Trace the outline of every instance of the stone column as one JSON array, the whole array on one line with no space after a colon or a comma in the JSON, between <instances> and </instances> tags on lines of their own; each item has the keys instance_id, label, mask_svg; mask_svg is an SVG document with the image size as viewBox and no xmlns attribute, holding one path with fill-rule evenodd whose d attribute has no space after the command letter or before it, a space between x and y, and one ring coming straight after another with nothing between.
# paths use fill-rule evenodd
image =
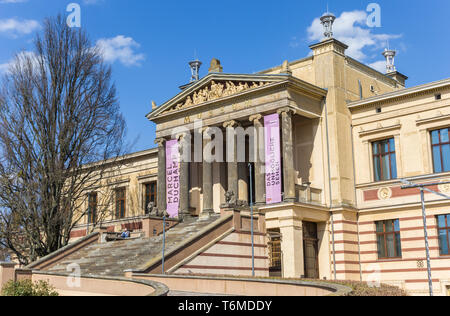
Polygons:
<instances>
[{"instance_id":1,"label":"stone column","mask_svg":"<svg viewBox=\"0 0 450 316\"><path fill-rule=\"evenodd\" d=\"M265 204L265 165L262 161L265 151L264 135L263 130L263 125L261 121L262 117L259 113L250 117L250 122L254 123L255 131L255 141L254 145L255 151L255 161L254 166L255 172L255 201L256 205L261 205Z\"/></svg>"},{"instance_id":2,"label":"stone column","mask_svg":"<svg viewBox=\"0 0 450 316\"><path fill-rule=\"evenodd\" d=\"M230 205L236 206L239 197L238 174L237 151L235 128L238 125L236 121L231 121L223 123L224 128L226 128L227 140L227 154L226 152L228 171L228 189L227 193L233 195L230 201ZM232 147L230 142L233 142ZM229 152L230 149L233 152Z\"/></svg>"},{"instance_id":3,"label":"stone column","mask_svg":"<svg viewBox=\"0 0 450 316\"><path fill-rule=\"evenodd\" d=\"M157 193L157 207L159 212L163 212L167 210L166 187L166 151L165 146L166 140L162 138L159 139L156 139L155 144L159 145L158 146L158 170Z\"/></svg>"},{"instance_id":4,"label":"stone column","mask_svg":"<svg viewBox=\"0 0 450 316\"><path fill-rule=\"evenodd\" d=\"M203 216L208 215L214 213L213 194L213 162L211 161L211 157L207 157L203 155L203 198L203 209L202 214ZM211 142L211 138L210 129L206 127L203 130L203 150Z\"/></svg>"},{"instance_id":5,"label":"stone column","mask_svg":"<svg viewBox=\"0 0 450 316\"><path fill-rule=\"evenodd\" d=\"M180 201L179 212L181 216L190 215L189 198L189 164L190 156L191 145L190 147L191 139L189 134L185 134L178 135L180 158L180 172L179 176L180 184Z\"/></svg>"},{"instance_id":6,"label":"stone column","mask_svg":"<svg viewBox=\"0 0 450 316\"><path fill-rule=\"evenodd\" d=\"M246 162L238 162L238 200L240 205L249 205L249 199L248 201L249 193L249 177L248 173L247 164Z\"/></svg>"},{"instance_id":7,"label":"stone column","mask_svg":"<svg viewBox=\"0 0 450 316\"><path fill-rule=\"evenodd\" d=\"M292 116L294 113L292 109L286 108L281 109L277 113L281 115L282 143L283 170L284 190L284 202L291 202L295 201L296 196L295 191L295 174L294 163L293 140L293 135Z\"/></svg>"},{"instance_id":8,"label":"stone column","mask_svg":"<svg viewBox=\"0 0 450 316\"><path fill-rule=\"evenodd\" d=\"M283 256L282 259L283 277L288 278L300 278L305 275L304 260L303 233L303 226L301 221L293 219L285 219L280 222L280 232L282 236L281 248Z\"/></svg>"}]
</instances>

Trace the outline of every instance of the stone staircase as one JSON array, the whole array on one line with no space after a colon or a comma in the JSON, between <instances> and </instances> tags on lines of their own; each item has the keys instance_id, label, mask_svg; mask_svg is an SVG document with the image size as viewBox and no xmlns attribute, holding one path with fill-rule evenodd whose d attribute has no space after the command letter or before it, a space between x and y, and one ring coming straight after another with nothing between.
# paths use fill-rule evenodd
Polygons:
<instances>
[{"instance_id":1,"label":"stone staircase","mask_svg":"<svg viewBox=\"0 0 450 316\"><path fill-rule=\"evenodd\" d=\"M122 241L117 241L90 245L70 255L49 269L48 271L57 273L66 274L74 272L66 270L69 265L76 264L80 266L82 275L89 276L95 275L100 276L123 276L125 270L134 269L138 269L162 253L163 239L162 235L156 237L131 239ZM204 227L219 219L219 215L214 215L207 219L190 218L170 229L166 234L166 251L168 252L173 249L179 244L188 238L192 237Z\"/></svg>"}]
</instances>

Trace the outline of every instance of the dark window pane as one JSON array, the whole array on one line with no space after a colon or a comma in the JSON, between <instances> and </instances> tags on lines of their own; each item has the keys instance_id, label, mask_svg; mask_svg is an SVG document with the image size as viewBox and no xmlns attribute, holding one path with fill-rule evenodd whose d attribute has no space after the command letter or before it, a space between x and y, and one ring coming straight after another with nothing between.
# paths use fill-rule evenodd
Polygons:
<instances>
[{"instance_id":1,"label":"dark window pane","mask_svg":"<svg viewBox=\"0 0 450 316\"><path fill-rule=\"evenodd\" d=\"M385 153L389 153L389 147L388 143L389 145L388 141L383 141L382 144L382 151L383 155Z\"/></svg>"},{"instance_id":2,"label":"dark window pane","mask_svg":"<svg viewBox=\"0 0 450 316\"><path fill-rule=\"evenodd\" d=\"M401 244L401 236L398 232L396 235L396 242L397 250L396 248L397 254L396 252L396 257L402 257Z\"/></svg>"},{"instance_id":3,"label":"dark window pane","mask_svg":"<svg viewBox=\"0 0 450 316\"><path fill-rule=\"evenodd\" d=\"M388 234L386 235L387 251L387 257L391 258L396 257L395 248L394 239L394 235L392 234Z\"/></svg>"},{"instance_id":4,"label":"dark window pane","mask_svg":"<svg viewBox=\"0 0 450 316\"><path fill-rule=\"evenodd\" d=\"M448 232L448 230L439 230L439 235L440 251L442 255L448 255L449 253L449 248L447 236Z\"/></svg>"},{"instance_id":5,"label":"dark window pane","mask_svg":"<svg viewBox=\"0 0 450 316\"><path fill-rule=\"evenodd\" d=\"M401 245L400 225L400 221L398 220L389 220L376 222L377 236L378 254L380 259L387 258L398 258L402 256Z\"/></svg>"},{"instance_id":6,"label":"dark window pane","mask_svg":"<svg viewBox=\"0 0 450 316\"><path fill-rule=\"evenodd\" d=\"M432 131L431 133L432 139L432 143L433 145L441 143L440 142L439 132L438 130L436 131Z\"/></svg>"},{"instance_id":7,"label":"dark window pane","mask_svg":"<svg viewBox=\"0 0 450 316\"><path fill-rule=\"evenodd\" d=\"M441 155L440 153L441 147L439 146L434 146L433 149L433 157L435 173L439 173L443 172L442 167Z\"/></svg>"},{"instance_id":8,"label":"dark window pane","mask_svg":"<svg viewBox=\"0 0 450 316\"><path fill-rule=\"evenodd\" d=\"M400 230L400 222L399 220L395 220L394 223L394 227L396 232L399 232Z\"/></svg>"},{"instance_id":9,"label":"dark window pane","mask_svg":"<svg viewBox=\"0 0 450 316\"><path fill-rule=\"evenodd\" d=\"M384 232L384 222L376 222L376 226L377 232L382 233Z\"/></svg>"},{"instance_id":10,"label":"dark window pane","mask_svg":"<svg viewBox=\"0 0 450 316\"><path fill-rule=\"evenodd\" d=\"M441 143L448 143L449 141L449 131L448 129L444 129L440 131L441 135Z\"/></svg>"},{"instance_id":11,"label":"dark window pane","mask_svg":"<svg viewBox=\"0 0 450 316\"><path fill-rule=\"evenodd\" d=\"M376 142L374 143L373 144L373 154L379 154L378 147L379 147L378 144L380 143Z\"/></svg>"},{"instance_id":12,"label":"dark window pane","mask_svg":"<svg viewBox=\"0 0 450 316\"><path fill-rule=\"evenodd\" d=\"M450 144L446 144L448 145L443 145L442 148L443 170L441 171L446 172L450 171Z\"/></svg>"},{"instance_id":13,"label":"dark window pane","mask_svg":"<svg viewBox=\"0 0 450 316\"><path fill-rule=\"evenodd\" d=\"M395 153L395 138L390 139L376 142L373 143L373 147L374 175L375 181L382 181L389 180L397 178L396 156Z\"/></svg>"},{"instance_id":14,"label":"dark window pane","mask_svg":"<svg viewBox=\"0 0 450 316\"><path fill-rule=\"evenodd\" d=\"M389 221L385 221L386 231L387 232L393 232L393 221L391 220L387 220Z\"/></svg>"},{"instance_id":15,"label":"dark window pane","mask_svg":"<svg viewBox=\"0 0 450 316\"><path fill-rule=\"evenodd\" d=\"M378 252L379 258L386 258L387 256L386 257L385 241L384 236L378 236L377 240L378 248Z\"/></svg>"},{"instance_id":16,"label":"dark window pane","mask_svg":"<svg viewBox=\"0 0 450 316\"><path fill-rule=\"evenodd\" d=\"M446 226L446 216L444 215L440 216L438 216L438 222L439 228L445 228Z\"/></svg>"},{"instance_id":17,"label":"dark window pane","mask_svg":"<svg viewBox=\"0 0 450 316\"><path fill-rule=\"evenodd\" d=\"M383 179L381 180L387 180L391 179L390 170L390 166L389 157L388 155L384 155L382 159L382 169Z\"/></svg>"},{"instance_id":18,"label":"dark window pane","mask_svg":"<svg viewBox=\"0 0 450 316\"><path fill-rule=\"evenodd\" d=\"M392 137L389 141L390 148L390 152L395 152L395 139L393 138Z\"/></svg>"},{"instance_id":19,"label":"dark window pane","mask_svg":"<svg viewBox=\"0 0 450 316\"><path fill-rule=\"evenodd\" d=\"M375 181L379 181L382 180L381 177L381 169L380 160L378 156L374 157L374 169Z\"/></svg>"},{"instance_id":20,"label":"dark window pane","mask_svg":"<svg viewBox=\"0 0 450 316\"><path fill-rule=\"evenodd\" d=\"M397 173L396 160L396 156L395 154L391 154L391 166L392 172L390 180L391 179L397 179Z\"/></svg>"}]
</instances>

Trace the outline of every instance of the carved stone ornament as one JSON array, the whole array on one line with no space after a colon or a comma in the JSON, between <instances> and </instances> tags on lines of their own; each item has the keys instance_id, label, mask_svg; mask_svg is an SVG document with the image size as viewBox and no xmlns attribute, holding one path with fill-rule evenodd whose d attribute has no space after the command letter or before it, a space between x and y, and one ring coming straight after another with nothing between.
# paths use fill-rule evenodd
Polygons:
<instances>
[{"instance_id":1,"label":"carved stone ornament","mask_svg":"<svg viewBox=\"0 0 450 316\"><path fill-rule=\"evenodd\" d=\"M442 193L446 194L450 193L450 184L448 183L444 184L440 184L438 187L439 191Z\"/></svg>"},{"instance_id":2,"label":"carved stone ornament","mask_svg":"<svg viewBox=\"0 0 450 316\"><path fill-rule=\"evenodd\" d=\"M230 81L222 82L218 82L212 81L210 85L200 90L196 91L192 94L186 97L183 101L172 107L164 112L164 114L183 109L196 105L203 103L237 94L248 90L258 88L263 86L268 83L262 82L234 82Z\"/></svg>"},{"instance_id":3,"label":"carved stone ornament","mask_svg":"<svg viewBox=\"0 0 450 316\"><path fill-rule=\"evenodd\" d=\"M383 188L379 189L378 194L378 198L381 200L387 200L391 198L392 196L392 191L391 189L386 187L387 188Z\"/></svg>"}]
</instances>

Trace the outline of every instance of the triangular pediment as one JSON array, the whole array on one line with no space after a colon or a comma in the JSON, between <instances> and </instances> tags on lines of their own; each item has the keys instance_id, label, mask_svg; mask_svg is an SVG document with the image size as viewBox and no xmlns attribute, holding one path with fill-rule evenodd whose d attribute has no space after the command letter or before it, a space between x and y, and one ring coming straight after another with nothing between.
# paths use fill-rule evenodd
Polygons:
<instances>
[{"instance_id":1,"label":"triangular pediment","mask_svg":"<svg viewBox=\"0 0 450 316\"><path fill-rule=\"evenodd\" d=\"M284 81L288 78L286 76L262 75L238 75L217 73L208 75L199 81L189 86L173 98L152 111L147 117L152 120L158 117L195 107L211 102L222 99L240 95L249 91L263 88L269 84Z\"/></svg>"}]
</instances>

